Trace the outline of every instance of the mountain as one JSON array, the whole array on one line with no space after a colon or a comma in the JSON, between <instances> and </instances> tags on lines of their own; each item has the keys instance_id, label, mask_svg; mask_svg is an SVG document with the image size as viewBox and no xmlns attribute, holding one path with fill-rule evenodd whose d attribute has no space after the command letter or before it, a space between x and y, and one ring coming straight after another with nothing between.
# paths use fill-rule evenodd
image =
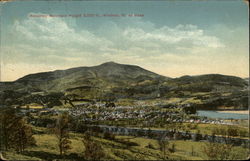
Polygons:
<instances>
[{"instance_id":1,"label":"mountain","mask_svg":"<svg viewBox=\"0 0 250 161\"><path fill-rule=\"evenodd\" d=\"M0 90L8 89L26 91L38 91L42 90L49 91L63 91L81 86L88 86L102 88L107 88L112 87L123 86L129 84L137 83L141 81L152 80L166 80L170 78L165 77L144 69L138 66L132 65L119 64L114 62L108 62L97 66L89 67L83 67L73 68L65 70L58 70L50 72L45 72L27 75L13 82L2 82L0 85Z\"/></svg>"},{"instance_id":2,"label":"mountain","mask_svg":"<svg viewBox=\"0 0 250 161\"><path fill-rule=\"evenodd\" d=\"M40 98L40 94L46 95L50 98L54 97L59 98L63 95L66 96L71 96L78 99L87 99L91 100L96 99L105 100L109 99L116 100L122 99L147 100L160 99L171 104L177 104L181 105L186 104L192 104L201 109L234 108L232 109L244 109L248 107L248 81L239 77L216 74L210 74L194 76L184 76L177 78L171 78L159 75L135 65L120 64L113 62L108 62L97 66L87 67L80 67L63 70L58 70L49 72L45 72L27 75L13 82L0 82L0 101L9 103L14 100L17 102L27 102L27 97L30 103L38 98ZM170 100L179 100L174 102ZM60 93L55 95L52 93Z\"/></svg>"},{"instance_id":3,"label":"mountain","mask_svg":"<svg viewBox=\"0 0 250 161\"><path fill-rule=\"evenodd\" d=\"M225 92L225 91L242 90L247 88L248 87L248 83L243 79L239 77L234 76L230 76L218 74L205 74L207 75L189 76L182 76L182 77L170 80L169 83L171 82L174 87L174 85L178 86L179 90L185 91L200 92L222 91Z\"/></svg>"},{"instance_id":4,"label":"mountain","mask_svg":"<svg viewBox=\"0 0 250 161\"><path fill-rule=\"evenodd\" d=\"M249 78L245 78L243 79L249 83Z\"/></svg>"}]
</instances>

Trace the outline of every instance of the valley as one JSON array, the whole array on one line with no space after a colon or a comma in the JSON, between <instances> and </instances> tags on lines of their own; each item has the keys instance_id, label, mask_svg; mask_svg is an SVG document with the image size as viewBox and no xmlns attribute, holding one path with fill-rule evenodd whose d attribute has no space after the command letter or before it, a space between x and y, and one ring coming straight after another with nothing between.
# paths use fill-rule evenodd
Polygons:
<instances>
[{"instance_id":1,"label":"valley","mask_svg":"<svg viewBox=\"0 0 250 161\"><path fill-rule=\"evenodd\" d=\"M249 82L239 77L213 74L194 76L184 76L177 78L173 78L162 76L137 66L108 62L97 66L89 67L81 67L27 75L13 82L0 82L0 108L1 130L0 147L4 157L15 160L15 157L32 160L69 158L78 159L151 159L155 160L176 159L212 159L206 150L195 150L190 147L183 149L182 145L186 144L195 145L199 144L203 149L209 148L210 144L229 151L222 152L228 154L226 159L245 159L249 150L248 107ZM11 135L3 133L8 131L7 127L15 126L13 120L9 118L15 118L23 120L24 125L30 128L34 144L28 143L20 153L15 153L15 148L7 143L13 141ZM56 132L61 126L65 127L66 147L64 153L60 153L54 137L58 137ZM230 117L227 112L232 114L233 111L244 113L242 117ZM87 148L97 148L98 154L88 152ZM232 152L232 148L243 152L237 155ZM201 115L199 111L205 111L206 115ZM90 158L99 155L100 158ZM223 113L229 117L222 117ZM92 138L90 142L86 137ZM111 150L111 146L116 147Z\"/></svg>"}]
</instances>

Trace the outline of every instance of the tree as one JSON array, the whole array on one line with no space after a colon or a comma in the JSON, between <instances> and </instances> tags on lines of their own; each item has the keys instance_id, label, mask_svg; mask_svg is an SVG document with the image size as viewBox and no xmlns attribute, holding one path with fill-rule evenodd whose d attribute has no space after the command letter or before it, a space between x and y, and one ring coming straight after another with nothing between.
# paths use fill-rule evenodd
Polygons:
<instances>
[{"instance_id":1,"label":"tree","mask_svg":"<svg viewBox=\"0 0 250 161\"><path fill-rule=\"evenodd\" d=\"M10 147L11 143L11 134L13 134L14 128L13 128L15 124L14 124L17 119L16 120L15 111L14 109L3 109L1 110L0 119L0 128L1 136L0 134L1 149L8 150Z\"/></svg>"},{"instance_id":2,"label":"tree","mask_svg":"<svg viewBox=\"0 0 250 161\"><path fill-rule=\"evenodd\" d=\"M45 96L43 96L43 100L46 102L46 106L49 108L51 108L55 106L59 106L63 104L61 103L60 99L65 95L61 92L53 92L55 93L51 93Z\"/></svg>"},{"instance_id":3,"label":"tree","mask_svg":"<svg viewBox=\"0 0 250 161\"><path fill-rule=\"evenodd\" d=\"M202 149L203 153L205 153L208 158L208 159L215 160L225 160L230 159L230 154L232 149L232 145L231 144L227 144L211 143L206 143L206 144Z\"/></svg>"},{"instance_id":4,"label":"tree","mask_svg":"<svg viewBox=\"0 0 250 161\"><path fill-rule=\"evenodd\" d=\"M101 145L94 141L88 132L85 132L84 138L83 141L85 148L84 155L85 159L90 160L99 160L104 158L105 156L104 150L103 149Z\"/></svg>"},{"instance_id":5,"label":"tree","mask_svg":"<svg viewBox=\"0 0 250 161\"><path fill-rule=\"evenodd\" d=\"M104 132L103 137L105 139L111 140L115 140L115 135L109 132Z\"/></svg>"},{"instance_id":6,"label":"tree","mask_svg":"<svg viewBox=\"0 0 250 161\"><path fill-rule=\"evenodd\" d=\"M186 114L196 114L196 107L193 105L186 105L183 109Z\"/></svg>"},{"instance_id":7,"label":"tree","mask_svg":"<svg viewBox=\"0 0 250 161\"><path fill-rule=\"evenodd\" d=\"M192 144L191 149L191 155L194 156L195 154L194 148Z\"/></svg>"},{"instance_id":8,"label":"tree","mask_svg":"<svg viewBox=\"0 0 250 161\"><path fill-rule=\"evenodd\" d=\"M32 128L28 125L27 125L23 119L21 119L16 122L16 127L17 127L15 131L14 131L12 135L13 135L13 141L12 139L14 149L18 152L23 152L28 146L36 144L35 143L35 139L33 137Z\"/></svg>"},{"instance_id":9,"label":"tree","mask_svg":"<svg viewBox=\"0 0 250 161\"><path fill-rule=\"evenodd\" d=\"M152 143L148 143L148 146L147 144L146 148L155 149L154 145Z\"/></svg>"},{"instance_id":10,"label":"tree","mask_svg":"<svg viewBox=\"0 0 250 161\"><path fill-rule=\"evenodd\" d=\"M173 153L174 152L176 151L176 145L177 144L173 143L171 148L168 150Z\"/></svg>"},{"instance_id":11,"label":"tree","mask_svg":"<svg viewBox=\"0 0 250 161\"><path fill-rule=\"evenodd\" d=\"M168 148L169 142L164 138L158 141L160 147L160 151L164 152L163 153L164 160L168 159L167 152L168 154Z\"/></svg>"},{"instance_id":12,"label":"tree","mask_svg":"<svg viewBox=\"0 0 250 161\"><path fill-rule=\"evenodd\" d=\"M227 130L227 133L228 137L233 136L238 136L238 132L239 133L237 128L235 128L231 126L229 126Z\"/></svg>"},{"instance_id":13,"label":"tree","mask_svg":"<svg viewBox=\"0 0 250 161\"><path fill-rule=\"evenodd\" d=\"M60 154L60 156L61 156L65 155L68 150L70 149L70 145L71 141L69 139L69 118L68 113L64 113L62 114L58 117L54 131L56 136L58 140L58 146Z\"/></svg>"},{"instance_id":14,"label":"tree","mask_svg":"<svg viewBox=\"0 0 250 161\"><path fill-rule=\"evenodd\" d=\"M32 129L25 121L22 117L17 115L15 109L3 109L1 110L0 121L0 133L1 131L0 140L0 149L9 150L10 148L14 148L15 150L19 152L23 152L28 146L36 144L35 143L35 141L33 137Z\"/></svg>"},{"instance_id":15,"label":"tree","mask_svg":"<svg viewBox=\"0 0 250 161\"><path fill-rule=\"evenodd\" d=\"M12 105L21 104L22 101L19 99L26 93L22 93L11 90L6 90L2 92L0 96L0 102L5 105Z\"/></svg>"}]
</instances>

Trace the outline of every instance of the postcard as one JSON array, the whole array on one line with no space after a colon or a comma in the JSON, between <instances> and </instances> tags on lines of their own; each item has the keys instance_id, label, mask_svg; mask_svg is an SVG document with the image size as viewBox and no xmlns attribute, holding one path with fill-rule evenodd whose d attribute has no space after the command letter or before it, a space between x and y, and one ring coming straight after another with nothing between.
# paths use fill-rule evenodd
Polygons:
<instances>
[{"instance_id":1,"label":"postcard","mask_svg":"<svg viewBox=\"0 0 250 161\"><path fill-rule=\"evenodd\" d=\"M158 160L249 160L249 21L249 2L242 0L203 0L90 0L78 1L46 0L4 1L0 0L0 160Z\"/></svg>"}]
</instances>

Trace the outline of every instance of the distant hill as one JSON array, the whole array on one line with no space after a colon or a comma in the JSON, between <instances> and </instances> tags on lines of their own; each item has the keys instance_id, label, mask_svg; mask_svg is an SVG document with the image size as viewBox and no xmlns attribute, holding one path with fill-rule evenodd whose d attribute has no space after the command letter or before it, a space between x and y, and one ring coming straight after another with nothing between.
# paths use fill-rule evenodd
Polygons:
<instances>
[{"instance_id":1,"label":"distant hill","mask_svg":"<svg viewBox=\"0 0 250 161\"><path fill-rule=\"evenodd\" d=\"M149 80L166 80L170 78L165 77L144 69L138 66L132 65L119 64L114 62L108 62L97 66L89 67L83 67L73 68L65 70L58 70L50 72L45 72L27 75L15 81L11 82L1 82L0 86L0 90L10 89L14 90L29 91L41 91L39 90L46 91L64 91L70 88L75 88L79 86L89 86L103 88L122 86L135 83L142 81Z\"/></svg>"},{"instance_id":2,"label":"distant hill","mask_svg":"<svg viewBox=\"0 0 250 161\"><path fill-rule=\"evenodd\" d=\"M221 91L228 91L244 89L248 87L248 83L243 79L238 77L232 76L223 75L217 74L206 74L208 75L190 76L183 76L179 78L173 79L168 82L171 82L173 85L177 85L180 90L183 90L197 92L202 92Z\"/></svg>"},{"instance_id":3,"label":"distant hill","mask_svg":"<svg viewBox=\"0 0 250 161\"><path fill-rule=\"evenodd\" d=\"M249 83L249 78L245 78L243 79Z\"/></svg>"},{"instance_id":4,"label":"distant hill","mask_svg":"<svg viewBox=\"0 0 250 161\"><path fill-rule=\"evenodd\" d=\"M34 95L39 95L43 93L51 93L59 92L64 95L75 97L77 96L77 99L109 99L116 100L122 98L140 100L160 99L165 100L171 100L171 98L179 98L180 101L176 104L195 104L199 108L205 109L228 108L240 109L248 107L248 81L239 77L216 74L212 74L193 76L184 76L177 78L171 78L160 75L134 65L119 64L114 62L108 62L97 66L87 67L80 67L62 70L32 74L27 75L13 82L0 82L0 99L4 102L10 97L18 101L26 97L32 96L31 101ZM60 98L60 94L58 94L53 96ZM6 102L12 102L10 100Z\"/></svg>"}]
</instances>

